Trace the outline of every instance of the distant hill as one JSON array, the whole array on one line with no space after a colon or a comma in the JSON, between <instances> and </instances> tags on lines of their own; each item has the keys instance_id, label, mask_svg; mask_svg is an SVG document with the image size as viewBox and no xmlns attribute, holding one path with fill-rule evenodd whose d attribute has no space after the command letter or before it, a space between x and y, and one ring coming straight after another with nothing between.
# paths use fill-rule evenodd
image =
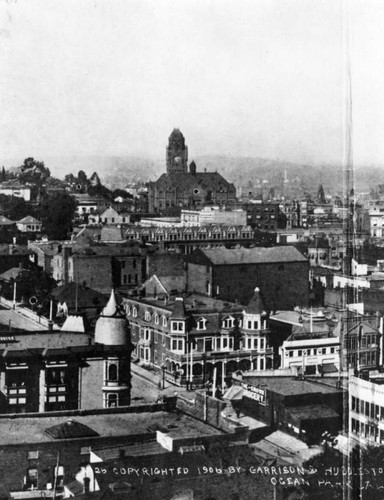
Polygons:
<instances>
[{"instance_id":1,"label":"distant hill","mask_svg":"<svg viewBox=\"0 0 384 500\"><path fill-rule=\"evenodd\" d=\"M194 157L198 170L217 171L237 186L255 185L264 180L268 181L268 186L281 186L284 179L285 171L290 182L294 181L304 189L313 190L321 183L327 192L333 194L342 190L342 170L340 166L330 165L303 165L285 161L268 159L212 155ZM113 189L124 186L129 182L156 180L166 169L164 158L147 158L124 156L73 156L69 157L57 157L35 158L45 163L53 176L63 179L66 174L72 173L76 175L78 171L83 170L89 177L96 170L103 184ZM366 190L384 182L384 169L380 167L356 167L355 177L358 190ZM23 163L24 158L0 161L0 168L3 164L6 169L19 166Z\"/></svg>"}]
</instances>

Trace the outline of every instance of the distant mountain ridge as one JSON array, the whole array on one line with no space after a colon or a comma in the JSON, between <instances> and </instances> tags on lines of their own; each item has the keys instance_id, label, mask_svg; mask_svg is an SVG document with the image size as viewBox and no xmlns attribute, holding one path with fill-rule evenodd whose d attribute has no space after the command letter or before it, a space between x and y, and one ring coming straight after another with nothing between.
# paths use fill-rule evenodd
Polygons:
<instances>
[{"instance_id":1,"label":"distant mountain ridge","mask_svg":"<svg viewBox=\"0 0 384 500\"><path fill-rule=\"evenodd\" d=\"M290 183L295 179L305 188L316 189L319 184L323 184L326 191L335 192L342 190L342 170L340 166L330 165L312 166L285 161L259 158L216 155L190 157L196 162L197 170L217 171L237 186L256 185L263 180L267 180L269 186L279 186L283 184L285 172ZM122 188L129 182L145 182L149 180L155 180L166 171L165 158L149 158L130 156L70 156L66 157L49 157L36 159L44 162L53 176L62 179L67 174L72 173L76 175L79 170L83 170L90 177L93 172L97 172L103 184L113 189ZM356 168L355 176L358 189L367 189L375 186L380 182L384 183L384 170L379 167L360 168ZM0 162L7 169L21 165L24 158L17 160L5 160Z\"/></svg>"}]
</instances>

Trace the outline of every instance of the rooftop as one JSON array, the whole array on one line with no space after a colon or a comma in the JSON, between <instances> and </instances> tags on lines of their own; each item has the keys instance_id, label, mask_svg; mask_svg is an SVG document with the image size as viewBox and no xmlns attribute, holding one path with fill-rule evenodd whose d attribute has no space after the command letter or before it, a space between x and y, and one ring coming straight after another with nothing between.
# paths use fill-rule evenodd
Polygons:
<instances>
[{"instance_id":1,"label":"rooftop","mask_svg":"<svg viewBox=\"0 0 384 500\"><path fill-rule=\"evenodd\" d=\"M99 414L82 416L77 414L74 418L78 424L87 426L102 437L106 437L152 433L160 427L168 430L179 437L195 437L220 435L221 432L187 415L161 411L159 412L129 413ZM12 419L6 418L0 418L0 445L13 444L47 442L54 441L45 431L51 427L67 423L70 417L66 416L42 417L24 417Z\"/></svg>"},{"instance_id":2,"label":"rooftop","mask_svg":"<svg viewBox=\"0 0 384 500\"><path fill-rule=\"evenodd\" d=\"M284 396L289 396L300 395L310 393L319 393L328 394L337 392L341 392L341 390L336 388L336 384L337 380L334 381L334 387L330 384L326 384L307 379L301 379L289 377L255 377L252 376L248 377L243 377L243 383L255 386L255 387L260 386L272 392L278 393Z\"/></svg>"},{"instance_id":3,"label":"rooftop","mask_svg":"<svg viewBox=\"0 0 384 500\"><path fill-rule=\"evenodd\" d=\"M283 246L281 247L272 247L268 248L264 247L246 248L227 249L223 247L212 249L199 249L198 252L202 252L213 264L218 265L254 264L273 263L296 262L307 262L307 258L302 255L294 246Z\"/></svg>"}]
</instances>

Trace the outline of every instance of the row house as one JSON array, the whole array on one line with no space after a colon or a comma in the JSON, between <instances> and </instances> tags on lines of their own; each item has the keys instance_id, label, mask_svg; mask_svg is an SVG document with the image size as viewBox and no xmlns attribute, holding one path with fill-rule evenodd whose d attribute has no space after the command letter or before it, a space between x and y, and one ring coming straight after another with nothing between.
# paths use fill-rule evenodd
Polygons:
<instances>
[{"instance_id":1,"label":"row house","mask_svg":"<svg viewBox=\"0 0 384 500\"><path fill-rule=\"evenodd\" d=\"M248 225L244 226L226 225L208 225L204 226L194 226L184 227L178 226L148 227L132 226L126 230L125 234L126 240L145 241L149 243L161 243L166 249L179 249L183 248L186 254L190 253L198 247L210 245L212 246L225 245L235 246L239 244L243 246L248 246L256 244L273 244L276 240L276 235L272 233L263 232L253 228Z\"/></svg>"},{"instance_id":2,"label":"row house","mask_svg":"<svg viewBox=\"0 0 384 500\"><path fill-rule=\"evenodd\" d=\"M215 369L219 384L224 386L227 379L237 370L265 370L272 367L273 351L269 346L269 337L268 320L261 299L259 289L255 290L253 298L246 307L193 294L183 297L170 298L154 275L145 286L146 298L127 298L122 300L130 324L132 341L135 347L133 353L142 364L162 371L164 378L179 385L203 385L211 380Z\"/></svg>"}]
</instances>

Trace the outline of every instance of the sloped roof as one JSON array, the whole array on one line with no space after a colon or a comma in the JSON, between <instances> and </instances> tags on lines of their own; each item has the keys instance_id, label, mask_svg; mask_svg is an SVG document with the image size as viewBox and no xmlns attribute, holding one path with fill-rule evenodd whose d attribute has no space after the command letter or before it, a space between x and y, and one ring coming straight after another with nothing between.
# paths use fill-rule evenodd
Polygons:
<instances>
[{"instance_id":1,"label":"sloped roof","mask_svg":"<svg viewBox=\"0 0 384 500\"><path fill-rule=\"evenodd\" d=\"M245 312L249 314L262 314L265 310L265 308L260 294L260 290L257 286L254 291L254 293L249 303L248 304L245 308Z\"/></svg>"},{"instance_id":2,"label":"sloped roof","mask_svg":"<svg viewBox=\"0 0 384 500\"><path fill-rule=\"evenodd\" d=\"M185 319L186 317L186 313L184 301L181 297L177 297L173 306L171 315L170 317L174 319Z\"/></svg>"},{"instance_id":3,"label":"sloped roof","mask_svg":"<svg viewBox=\"0 0 384 500\"><path fill-rule=\"evenodd\" d=\"M41 221L40 221L32 216L29 215L23 218L16 222L23 224L41 224Z\"/></svg>"},{"instance_id":4,"label":"sloped roof","mask_svg":"<svg viewBox=\"0 0 384 500\"><path fill-rule=\"evenodd\" d=\"M0 215L0 225L11 225L15 223L15 222L11 220L3 215Z\"/></svg>"},{"instance_id":5,"label":"sloped roof","mask_svg":"<svg viewBox=\"0 0 384 500\"><path fill-rule=\"evenodd\" d=\"M45 430L47 434L55 439L70 439L88 437L95 437L100 435L89 427L74 420L71 419L66 422L53 426Z\"/></svg>"},{"instance_id":6,"label":"sloped roof","mask_svg":"<svg viewBox=\"0 0 384 500\"><path fill-rule=\"evenodd\" d=\"M255 264L272 263L305 262L308 260L293 246L282 246L280 247L267 247L243 248L227 249L223 247L212 249L204 248L196 250L202 253L214 264L219 265Z\"/></svg>"},{"instance_id":7,"label":"sloped roof","mask_svg":"<svg viewBox=\"0 0 384 500\"><path fill-rule=\"evenodd\" d=\"M178 173L162 174L158 180L154 184L158 190L161 188L166 189L168 188L190 190L194 187L200 187L204 189L212 189L217 190L218 186L229 187L234 185L226 181L218 172L197 172L196 174L186 173Z\"/></svg>"},{"instance_id":8,"label":"sloped roof","mask_svg":"<svg viewBox=\"0 0 384 500\"><path fill-rule=\"evenodd\" d=\"M69 315L66 319L61 329L61 330L65 331L76 332L84 333L86 330L83 317L78 315Z\"/></svg>"},{"instance_id":9,"label":"sloped roof","mask_svg":"<svg viewBox=\"0 0 384 500\"><path fill-rule=\"evenodd\" d=\"M29 272L29 271L21 267L13 267L4 272L5 273L0 274L0 279L6 281L8 281L12 279L16 279L21 273Z\"/></svg>"},{"instance_id":10,"label":"sloped roof","mask_svg":"<svg viewBox=\"0 0 384 500\"><path fill-rule=\"evenodd\" d=\"M69 310L70 309L76 307L76 303L78 308L91 308L99 306L105 306L107 300L104 295L99 292L88 287L85 287L75 282L71 282L56 288L49 295L60 303L66 303Z\"/></svg>"},{"instance_id":11,"label":"sloped roof","mask_svg":"<svg viewBox=\"0 0 384 500\"><path fill-rule=\"evenodd\" d=\"M102 228L101 233L101 241L125 241L121 227L106 226Z\"/></svg>"},{"instance_id":12,"label":"sloped roof","mask_svg":"<svg viewBox=\"0 0 384 500\"><path fill-rule=\"evenodd\" d=\"M107 304L104 308L102 312L101 316L106 317L121 317L125 318L125 315L118 303L113 289L112 288L111 293L109 300Z\"/></svg>"}]
</instances>

